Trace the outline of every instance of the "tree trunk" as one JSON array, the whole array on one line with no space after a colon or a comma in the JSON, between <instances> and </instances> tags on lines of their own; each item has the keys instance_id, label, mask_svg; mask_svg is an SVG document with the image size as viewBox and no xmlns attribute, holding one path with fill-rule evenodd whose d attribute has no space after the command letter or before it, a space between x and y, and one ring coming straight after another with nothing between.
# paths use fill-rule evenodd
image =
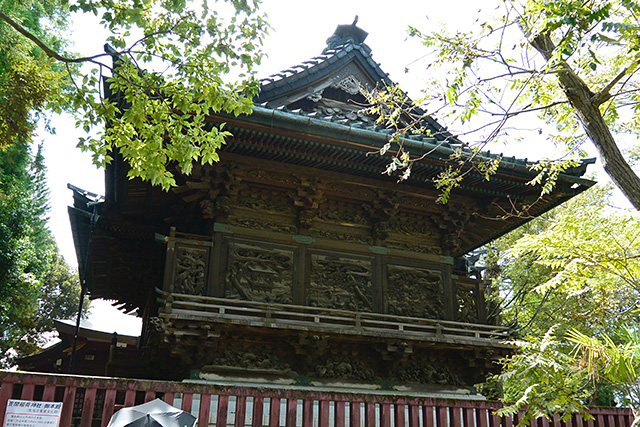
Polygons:
<instances>
[{"instance_id":1,"label":"tree trunk","mask_svg":"<svg viewBox=\"0 0 640 427\"><path fill-rule=\"evenodd\" d=\"M604 100L608 99L608 94L596 97L583 80L572 71L568 64L562 63L562 69L557 74L559 82L584 129L596 148L604 168L612 180L637 210L640 210L640 178L632 169L622 155L599 109ZM548 33L542 33L529 40L530 44L548 61L552 56L555 46Z\"/></svg>"}]
</instances>

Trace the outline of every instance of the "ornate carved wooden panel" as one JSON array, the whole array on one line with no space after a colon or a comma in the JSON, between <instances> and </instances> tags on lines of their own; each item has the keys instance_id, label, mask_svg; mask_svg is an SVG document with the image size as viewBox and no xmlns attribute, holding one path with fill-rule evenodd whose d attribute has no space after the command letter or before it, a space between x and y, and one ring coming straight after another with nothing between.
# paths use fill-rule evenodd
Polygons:
<instances>
[{"instance_id":1,"label":"ornate carved wooden panel","mask_svg":"<svg viewBox=\"0 0 640 427\"><path fill-rule=\"evenodd\" d=\"M477 304L477 300L476 296L477 291L476 286L460 284L457 286L455 298L457 308L455 321L470 323L478 323L480 322Z\"/></svg>"},{"instance_id":2,"label":"ornate carved wooden panel","mask_svg":"<svg viewBox=\"0 0 640 427\"><path fill-rule=\"evenodd\" d=\"M308 304L313 306L364 312L373 312L373 289L371 277L372 265L371 260L346 257L341 255L334 255L315 253L311 255L311 268L308 298Z\"/></svg>"},{"instance_id":3,"label":"ornate carved wooden panel","mask_svg":"<svg viewBox=\"0 0 640 427\"><path fill-rule=\"evenodd\" d=\"M263 302L292 303L292 298L294 254L294 250L285 246L251 242L232 241L228 242L227 267L225 278L225 298L240 299Z\"/></svg>"},{"instance_id":4,"label":"ornate carved wooden panel","mask_svg":"<svg viewBox=\"0 0 640 427\"><path fill-rule=\"evenodd\" d=\"M387 305L389 314L436 319L444 319L446 311L445 307L442 271L419 268L412 266L388 264L387 269L388 279L387 292Z\"/></svg>"},{"instance_id":5,"label":"ornate carved wooden panel","mask_svg":"<svg viewBox=\"0 0 640 427\"><path fill-rule=\"evenodd\" d=\"M174 292L195 295L206 295L206 280L209 252L209 248L202 248L183 246L178 246L176 252L175 277L173 288Z\"/></svg>"}]
</instances>

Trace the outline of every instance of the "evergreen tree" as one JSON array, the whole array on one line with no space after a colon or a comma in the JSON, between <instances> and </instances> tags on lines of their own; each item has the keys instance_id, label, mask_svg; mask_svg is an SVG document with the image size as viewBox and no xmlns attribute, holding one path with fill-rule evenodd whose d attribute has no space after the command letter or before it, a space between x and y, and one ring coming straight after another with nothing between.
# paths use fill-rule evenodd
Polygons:
<instances>
[{"instance_id":1,"label":"evergreen tree","mask_svg":"<svg viewBox=\"0 0 640 427\"><path fill-rule=\"evenodd\" d=\"M0 152L0 355L0 366L11 366L13 358L34 352L43 344L42 333L53 330L53 320L59 318L71 318L77 310L80 288L77 276L62 259L50 231L46 228L48 208L48 191L45 179L45 169L40 149L33 157L27 144L17 144Z\"/></svg>"}]
</instances>

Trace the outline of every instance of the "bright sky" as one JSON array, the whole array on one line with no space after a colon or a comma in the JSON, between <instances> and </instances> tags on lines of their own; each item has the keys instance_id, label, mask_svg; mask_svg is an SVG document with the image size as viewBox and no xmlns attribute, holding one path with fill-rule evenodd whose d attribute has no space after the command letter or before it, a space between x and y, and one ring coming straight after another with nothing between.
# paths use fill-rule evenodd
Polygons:
<instances>
[{"instance_id":1,"label":"bright sky","mask_svg":"<svg viewBox=\"0 0 640 427\"><path fill-rule=\"evenodd\" d=\"M268 15L273 30L265 42L264 50L268 55L261 68L260 77L283 70L321 53L326 44L326 39L332 35L337 25L352 23L355 16L359 15L358 26L369 33L366 43L371 47L374 58L396 83L411 94L416 93L423 86L423 76L419 71L427 65L428 58L416 62L411 68L416 71L405 75L404 68L428 52L414 40L407 40L406 32L409 25L428 31L437 29L442 21L451 29L464 28L499 4L501 0L449 0L445 2L406 0L385 1L377 0L332 0L312 1L290 0L264 0L262 8ZM44 141L52 208L50 225L63 255L70 264L77 265L66 207L72 203L72 192L66 188L67 182L95 193L104 194L104 174L92 165L90 156L75 148L78 138L83 134L70 117L60 116L53 120L58 134L52 135L40 131L40 139ZM72 30L72 38L75 42L75 50L82 55L101 54L107 33L101 32L96 21L79 15ZM108 304L94 304L92 322L98 327L102 322L112 325L117 320ZM536 158L532 153L529 158Z\"/></svg>"}]
</instances>

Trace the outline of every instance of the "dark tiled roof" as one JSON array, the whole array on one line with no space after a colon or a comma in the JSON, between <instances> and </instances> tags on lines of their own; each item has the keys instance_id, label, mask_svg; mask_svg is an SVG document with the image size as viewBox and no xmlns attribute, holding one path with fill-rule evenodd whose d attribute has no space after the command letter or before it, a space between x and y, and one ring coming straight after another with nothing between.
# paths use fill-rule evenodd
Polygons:
<instances>
[{"instance_id":1,"label":"dark tiled roof","mask_svg":"<svg viewBox=\"0 0 640 427\"><path fill-rule=\"evenodd\" d=\"M390 85L394 84L389 77L371 57L371 49L365 44L348 43L332 49L328 49L322 54L266 78L261 79L261 92L254 102L259 103L268 102L284 93L295 90L310 84L314 81L330 74L354 59L358 59L360 63L364 66L374 81Z\"/></svg>"},{"instance_id":2,"label":"dark tiled roof","mask_svg":"<svg viewBox=\"0 0 640 427\"><path fill-rule=\"evenodd\" d=\"M362 42L358 44L350 40L332 48L327 47L322 54L261 80L261 92L255 100L256 105L255 112L265 114L270 110L277 111L279 115L303 116L320 125L319 121L331 122L331 126L340 127L344 125L345 129L362 129L377 133L386 137L390 136L392 131L374 123L374 120L364 120L360 117L346 117L342 115L321 114L317 111L305 111L301 109L289 109L278 101L284 94L304 88L336 71L351 61L356 60L365 69L372 80L383 85L394 85L387 74L380 68L380 64L374 61L371 55L371 48ZM414 153L417 147L425 147L425 143L438 145L432 154L439 158L449 158L452 150L461 149L471 155L471 149L431 117L426 117L425 121L433 136L417 135L405 136L405 141L415 142ZM528 168L536 163L514 157L504 157L502 153L496 155L487 150L479 155L483 160L501 158L501 168L512 169ZM593 163L595 159L587 159L580 162L579 166L566 171L565 175L580 177L586 172L587 165ZM419 114L424 114L423 110L415 112Z\"/></svg>"}]
</instances>

